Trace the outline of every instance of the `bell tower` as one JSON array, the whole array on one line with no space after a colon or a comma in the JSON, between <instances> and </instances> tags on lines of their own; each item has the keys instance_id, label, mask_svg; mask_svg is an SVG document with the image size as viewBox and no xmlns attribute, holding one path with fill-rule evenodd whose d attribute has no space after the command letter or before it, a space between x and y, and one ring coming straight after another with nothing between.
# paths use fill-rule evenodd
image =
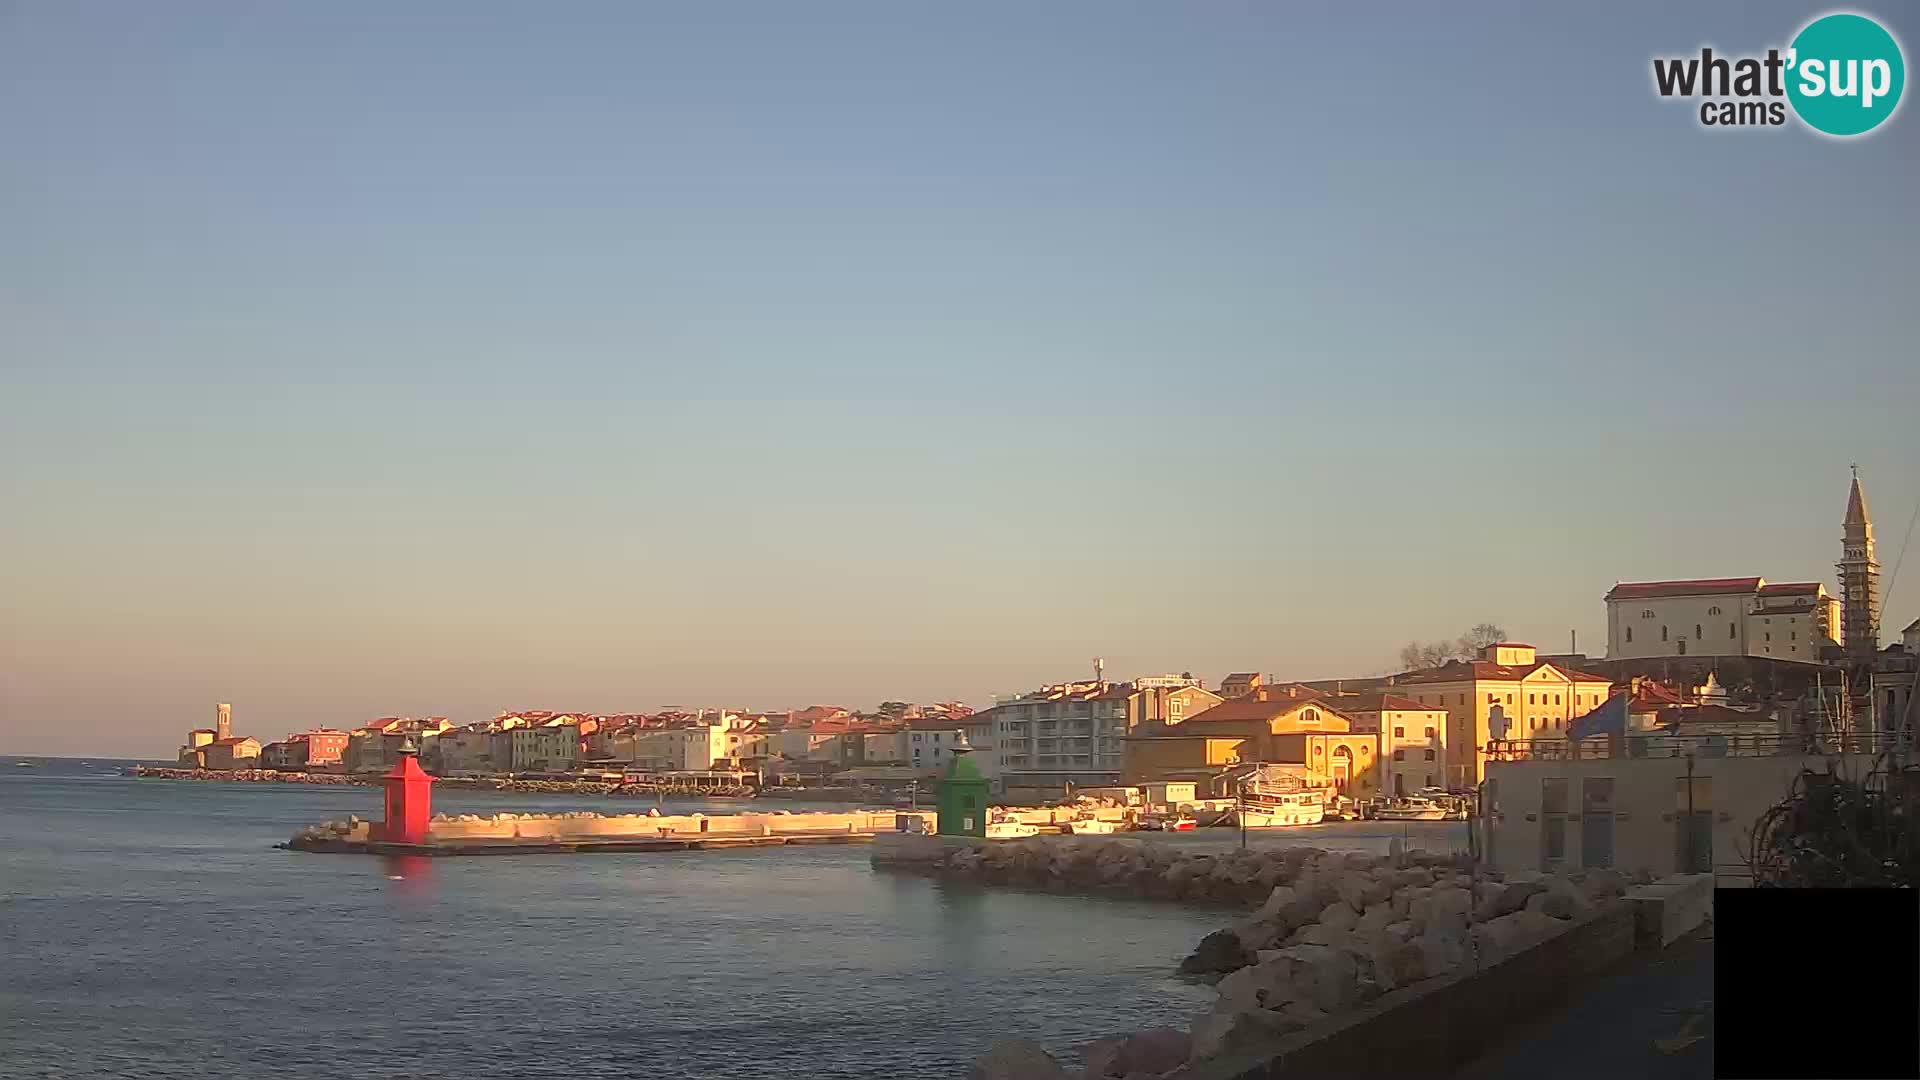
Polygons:
<instances>
[{"instance_id":1,"label":"bell tower","mask_svg":"<svg viewBox=\"0 0 1920 1080\"><path fill-rule=\"evenodd\" d=\"M1875 541L1863 491L1855 464L1844 522L1843 559L1837 564L1842 602L1842 623L1841 642L1849 661L1870 661L1879 648L1879 566L1875 554Z\"/></svg>"}]
</instances>

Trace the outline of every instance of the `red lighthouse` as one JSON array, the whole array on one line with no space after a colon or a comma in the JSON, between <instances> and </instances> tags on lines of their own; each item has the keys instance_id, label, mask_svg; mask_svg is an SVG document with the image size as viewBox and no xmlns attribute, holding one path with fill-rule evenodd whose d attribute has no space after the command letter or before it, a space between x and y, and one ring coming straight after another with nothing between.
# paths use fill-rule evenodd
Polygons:
<instances>
[{"instance_id":1,"label":"red lighthouse","mask_svg":"<svg viewBox=\"0 0 1920 1080\"><path fill-rule=\"evenodd\" d=\"M417 750L409 739L398 751L399 759L393 769L381 778L385 791L385 818L374 838L383 842L419 845L426 842L431 806L430 786L435 780L418 765Z\"/></svg>"}]
</instances>

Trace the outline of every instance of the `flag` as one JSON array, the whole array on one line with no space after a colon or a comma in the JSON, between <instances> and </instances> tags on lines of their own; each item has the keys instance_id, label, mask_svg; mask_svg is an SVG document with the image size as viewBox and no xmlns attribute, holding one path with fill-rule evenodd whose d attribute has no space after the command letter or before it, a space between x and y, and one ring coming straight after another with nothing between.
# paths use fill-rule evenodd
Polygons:
<instances>
[{"instance_id":1,"label":"flag","mask_svg":"<svg viewBox=\"0 0 1920 1080\"><path fill-rule=\"evenodd\" d=\"M1568 737L1575 740L1604 735L1624 735L1627 727L1628 709L1628 695L1620 694L1610 697L1599 707L1573 720L1567 730Z\"/></svg>"}]
</instances>

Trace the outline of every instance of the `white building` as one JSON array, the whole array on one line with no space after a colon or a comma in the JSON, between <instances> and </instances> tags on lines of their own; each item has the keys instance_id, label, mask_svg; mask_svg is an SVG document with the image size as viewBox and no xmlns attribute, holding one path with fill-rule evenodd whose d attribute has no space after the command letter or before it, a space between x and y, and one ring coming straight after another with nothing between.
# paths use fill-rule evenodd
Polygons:
<instances>
[{"instance_id":1,"label":"white building","mask_svg":"<svg viewBox=\"0 0 1920 1080\"><path fill-rule=\"evenodd\" d=\"M1609 660L1686 656L1740 656L1810 663L1819 662L1822 648L1837 644L1834 635L1840 623L1840 602L1819 583L1769 583L1758 577L1619 583L1607 594Z\"/></svg>"},{"instance_id":2,"label":"white building","mask_svg":"<svg viewBox=\"0 0 1920 1080\"><path fill-rule=\"evenodd\" d=\"M1805 754L1806 742L1800 735L1675 735L1630 733L1621 740L1619 756L1590 739L1579 756L1520 745L1497 750L1486 768L1481 819L1477 821L1492 868L1505 872L1574 870L1591 866L1647 871L1655 875L1712 872L1719 886L1741 887L1752 883L1746 861L1752 831L1765 811L1787 798L1802 770L1825 771L1836 758L1823 753ZM1821 748L1838 752L1841 772L1864 776L1872 767L1876 742L1862 736L1849 744Z\"/></svg>"}]
</instances>

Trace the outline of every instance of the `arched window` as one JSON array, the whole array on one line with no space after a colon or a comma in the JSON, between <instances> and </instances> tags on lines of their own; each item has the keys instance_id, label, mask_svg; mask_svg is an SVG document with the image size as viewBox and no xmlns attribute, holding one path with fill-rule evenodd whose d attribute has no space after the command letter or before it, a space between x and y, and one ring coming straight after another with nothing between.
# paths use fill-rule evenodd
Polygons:
<instances>
[{"instance_id":1,"label":"arched window","mask_svg":"<svg viewBox=\"0 0 1920 1080\"><path fill-rule=\"evenodd\" d=\"M1627 643L1631 643L1633 639L1632 634L1632 630L1630 626L1625 628L1625 640Z\"/></svg>"},{"instance_id":2,"label":"arched window","mask_svg":"<svg viewBox=\"0 0 1920 1080\"><path fill-rule=\"evenodd\" d=\"M1316 710L1312 709L1305 709L1301 715L1301 722L1310 724L1318 722L1318 715Z\"/></svg>"},{"instance_id":3,"label":"arched window","mask_svg":"<svg viewBox=\"0 0 1920 1080\"><path fill-rule=\"evenodd\" d=\"M1722 614L1722 609L1717 606L1711 606L1708 611L1708 616L1716 616Z\"/></svg>"},{"instance_id":4,"label":"arched window","mask_svg":"<svg viewBox=\"0 0 1920 1080\"><path fill-rule=\"evenodd\" d=\"M1668 628L1663 625L1661 629L1661 640L1664 642L1669 640Z\"/></svg>"},{"instance_id":5,"label":"arched window","mask_svg":"<svg viewBox=\"0 0 1920 1080\"><path fill-rule=\"evenodd\" d=\"M1649 619L1653 618L1655 614L1652 609L1643 609L1640 616L1643 619Z\"/></svg>"},{"instance_id":6,"label":"arched window","mask_svg":"<svg viewBox=\"0 0 1920 1080\"><path fill-rule=\"evenodd\" d=\"M1702 639L1703 635L1702 627L1700 624L1696 624L1696 640Z\"/></svg>"}]
</instances>

